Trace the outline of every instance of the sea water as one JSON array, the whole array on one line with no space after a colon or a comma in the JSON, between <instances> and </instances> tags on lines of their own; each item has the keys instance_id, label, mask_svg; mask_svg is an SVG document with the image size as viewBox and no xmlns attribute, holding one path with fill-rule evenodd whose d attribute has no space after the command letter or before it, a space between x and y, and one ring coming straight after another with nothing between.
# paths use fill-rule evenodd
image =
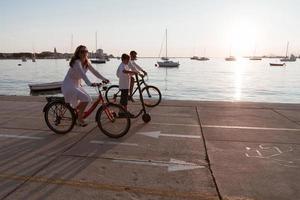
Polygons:
<instances>
[{"instance_id":1,"label":"sea water","mask_svg":"<svg viewBox=\"0 0 300 200\"><path fill-rule=\"evenodd\" d=\"M147 71L149 75L147 79L148 84L153 85L159 88L164 99L189 100L233 101L271 102L294 103L300 103L300 61L288 63L285 67L273 67L269 66L269 62L279 62L273 59L264 59L261 61L254 61L244 58L240 58L236 61L230 62L226 61L222 58L213 58L208 61L199 61L186 58L178 59L171 59L174 61L179 61L180 65L178 68L160 68L155 66L157 59L151 58L142 58L137 60L138 64ZM37 83L44 83L58 81L62 81L69 67L67 61L63 59L53 60L54 59L33 61L29 60L25 63L20 60L0 60L0 95L30 95L28 84ZM116 71L121 61L117 59L112 59L105 64L95 64L93 65L99 72L110 80L112 84L118 84L118 80L116 75ZM88 92L94 97L97 93L95 89L85 86ZM90 72L86 73L92 82L100 82ZM18 66L19 62L23 65Z\"/></svg>"}]
</instances>

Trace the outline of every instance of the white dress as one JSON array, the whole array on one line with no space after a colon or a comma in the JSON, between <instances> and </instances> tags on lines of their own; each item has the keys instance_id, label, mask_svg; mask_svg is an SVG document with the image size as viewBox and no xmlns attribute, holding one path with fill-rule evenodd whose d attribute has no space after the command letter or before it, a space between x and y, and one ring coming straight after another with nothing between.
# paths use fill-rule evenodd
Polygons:
<instances>
[{"instance_id":1,"label":"white dress","mask_svg":"<svg viewBox=\"0 0 300 200\"><path fill-rule=\"evenodd\" d=\"M82 78L89 87L92 83L89 80L86 75L87 70L89 70L98 78L102 80L106 79L96 70L92 67L90 63L89 63L87 68L83 68L80 60L76 60L73 65L73 67L70 67L66 75L62 85L62 92L64 96L65 100L65 102L70 104L73 108L76 108L79 102L91 102L92 100L88 93L85 91L81 85L81 80Z\"/></svg>"}]
</instances>

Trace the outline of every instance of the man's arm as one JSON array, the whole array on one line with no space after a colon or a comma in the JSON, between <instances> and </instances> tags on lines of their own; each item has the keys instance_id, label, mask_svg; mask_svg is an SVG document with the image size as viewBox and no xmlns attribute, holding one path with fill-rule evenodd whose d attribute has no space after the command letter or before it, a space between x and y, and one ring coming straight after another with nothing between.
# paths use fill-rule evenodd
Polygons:
<instances>
[{"instance_id":1,"label":"man's arm","mask_svg":"<svg viewBox=\"0 0 300 200\"><path fill-rule=\"evenodd\" d=\"M136 70L141 71L142 71L144 75L147 75L147 72L140 67L136 62L131 63L133 64Z\"/></svg>"}]
</instances>

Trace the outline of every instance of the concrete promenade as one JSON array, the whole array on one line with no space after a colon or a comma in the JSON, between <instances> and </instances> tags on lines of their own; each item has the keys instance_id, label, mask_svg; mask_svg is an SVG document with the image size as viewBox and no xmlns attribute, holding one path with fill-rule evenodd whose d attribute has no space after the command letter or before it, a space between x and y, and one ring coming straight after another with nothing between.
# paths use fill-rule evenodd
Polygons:
<instances>
[{"instance_id":1,"label":"concrete promenade","mask_svg":"<svg viewBox=\"0 0 300 200\"><path fill-rule=\"evenodd\" d=\"M223 102L164 101L157 107L148 110L153 120L148 124L144 124L141 118L132 120L132 125L129 133L121 139L111 139L102 134L94 121L94 117L89 118L90 122L87 127L75 127L73 131L65 135L58 135L51 132L45 124L42 109L46 102L40 97L0 96L0 200L5 199L13 200L68 199L76 200L91 199L124 200L131 199L135 200L144 199L159 200L173 199L180 200L186 199L215 200L221 199L240 200L293 200L300 199L300 104L243 103ZM130 110L136 113L140 106L136 104L130 106Z\"/></svg>"}]
</instances>

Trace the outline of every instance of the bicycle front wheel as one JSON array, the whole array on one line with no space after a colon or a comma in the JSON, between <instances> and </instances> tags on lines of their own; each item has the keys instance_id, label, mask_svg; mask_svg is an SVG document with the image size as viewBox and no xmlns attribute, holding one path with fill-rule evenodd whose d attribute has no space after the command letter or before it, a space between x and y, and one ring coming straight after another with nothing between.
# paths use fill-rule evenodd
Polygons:
<instances>
[{"instance_id":1,"label":"bicycle front wheel","mask_svg":"<svg viewBox=\"0 0 300 200\"><path fill-rule=\"evenodd\" d=\"M110 103L116 103L120 102L121 95L121 91L119 90L119 86L117 85L113 85L111 86L106 90L105 95L106 101Z\"/></svg>"},{"instance_id":2,"label":"bicycle front wheel","mask_svg":"<svg viewBox=\"0 0 300 200\"><path fill-rule=\"evenodd\" d=\"M147 86L142 89L142 94L145 106L150 107L154 107L158 105L161 101L161 93L159 89L153 86Z\"/></svg>"},{"instance_id":3,"label":"bicycle front wheel","mask_svg":"<svg viewBox=\"0 0 300 200\"><path fill-rule=\"evenodd\" d=\"M73 110L70 106L63 102L59 101L54 101L48 104L45 109L44 116L47 126L53 131L58 134L63 134L67 133L72 130L75 124L76 118L75 114Z\"/></svg>"},{"instance_id":4,"label":"bicycle front wheel","mask_svg":"<svg viewBox=\"0 0 300 200\"><path fill-rule=\"evenodd\" d=\"M109 137L114 138L118 138L124 136L129 131L130 125L130 119L128 114L122 106L115 104L109 103L99 108L96 115L96 119L98 126L103 133Z\"/></svg>"}]
</instances>

